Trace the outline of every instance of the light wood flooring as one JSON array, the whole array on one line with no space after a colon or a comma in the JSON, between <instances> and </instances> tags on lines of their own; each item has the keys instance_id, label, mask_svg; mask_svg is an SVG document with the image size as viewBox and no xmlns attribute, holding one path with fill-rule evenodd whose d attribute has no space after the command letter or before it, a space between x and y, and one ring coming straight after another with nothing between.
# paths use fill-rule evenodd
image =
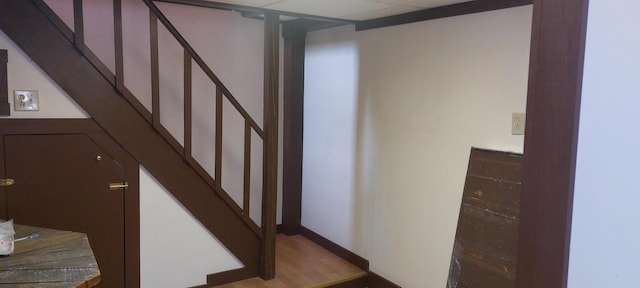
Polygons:
<instances>
[{"instance_id":1,"label":"light wood flooring","mask_svg":"<svg viewBox=\"0 0 640 288\"><path fill-rule=\"evenodd\" d=\"M283 234L278 234L276 240L276 275L275 279L265 281L259 278L252 278L241 281L223 285L215 286L217 288L243 288L247 287L256 288L315 288L326 287L362 277L367 274L350 263L335 255L300 235L291 236L287 236Z\"/></svg>"}]
</instances>

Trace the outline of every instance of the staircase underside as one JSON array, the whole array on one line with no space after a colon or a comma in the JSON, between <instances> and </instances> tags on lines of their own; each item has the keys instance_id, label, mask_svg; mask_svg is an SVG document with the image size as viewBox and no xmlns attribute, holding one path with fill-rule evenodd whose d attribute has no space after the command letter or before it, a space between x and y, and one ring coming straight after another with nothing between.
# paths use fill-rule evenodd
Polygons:
<instances>
[{"instance_id":1,"label":"staircase underside","mask_svg":"<svg viewBox=\"0 0 640 288\"><path fill-rule=\"evenodd\" d=\"M134 157L205 227L210 231L251 271L257 273L260 253L260 239L224 201L216 194L211 186L195 172L175 149L166 141L159 134L145 118L132 107L112 85L41 12L31 1L21 0L2 0L0 4L0 28L45 72L66 92L101 126Z\"/></svg>"}]
</instances>

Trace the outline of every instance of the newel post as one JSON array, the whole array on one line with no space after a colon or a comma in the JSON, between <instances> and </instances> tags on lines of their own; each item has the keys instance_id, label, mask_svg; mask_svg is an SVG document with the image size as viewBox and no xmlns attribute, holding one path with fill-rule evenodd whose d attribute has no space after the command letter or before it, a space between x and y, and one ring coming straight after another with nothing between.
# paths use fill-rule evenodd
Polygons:
<instances>
[{"instance_id":1,"label":"newel post","mask_svg":"<svg viewBox=\"0 0 640 288\"><path fill-rule=\"evenodd\" d=\"M279 20L279 15L272 13L265 13L264 19L264 133L265 131L263 154L264 159L263 178L262 223L261 257L260 260L260 276L264 279L271 279L275 277L275 247L277 196L278 142L278 118L279 48L280 29Z\"/></svg>"}]
</instances>

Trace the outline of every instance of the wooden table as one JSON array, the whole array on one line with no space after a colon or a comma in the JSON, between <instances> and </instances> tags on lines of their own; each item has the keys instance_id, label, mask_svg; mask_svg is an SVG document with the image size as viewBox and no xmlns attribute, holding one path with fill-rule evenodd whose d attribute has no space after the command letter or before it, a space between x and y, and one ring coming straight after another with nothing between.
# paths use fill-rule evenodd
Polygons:
<instances>
[{"instance_id":1,"label":"wooden table","mask_svg":"<svg viewBox=\"0 0 640 288\"><path fill-rule=\"evenodd\" d=\"M97 285L100 280L100 274L97 263L89 244L86 234L20 225L15 225L16 239L37 233L38 237L16 242L14 253L7 257L0 258L0 287L5 288L42 287L42 288L93 287Z\"/></svg>"}]
</instances>

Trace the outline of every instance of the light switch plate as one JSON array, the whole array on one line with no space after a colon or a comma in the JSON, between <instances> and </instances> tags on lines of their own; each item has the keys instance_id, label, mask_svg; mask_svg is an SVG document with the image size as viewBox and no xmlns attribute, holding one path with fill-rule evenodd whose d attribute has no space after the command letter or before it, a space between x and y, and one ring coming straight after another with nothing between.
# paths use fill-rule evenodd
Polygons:
<instances>
[{"instance_id":1,"label":"light switch plate","mask_svg":"<svg viewBox=\"0 0 640 288\"><path fill-rule=\"evenodd\" d=\"M525 113L512 113L512 135L524 135L525 129L525 123L526 117Z\"/></svg>"},{"instance_id":2,"label":"light switch plate","mask_svg":"<svg viewBox=\"0 0 640 288\"><path fill-rule=\"evenodd\" d=\"M39 99L37 90L14 90L14 111L39 111Z\"/></svg>"}]
</instances>

